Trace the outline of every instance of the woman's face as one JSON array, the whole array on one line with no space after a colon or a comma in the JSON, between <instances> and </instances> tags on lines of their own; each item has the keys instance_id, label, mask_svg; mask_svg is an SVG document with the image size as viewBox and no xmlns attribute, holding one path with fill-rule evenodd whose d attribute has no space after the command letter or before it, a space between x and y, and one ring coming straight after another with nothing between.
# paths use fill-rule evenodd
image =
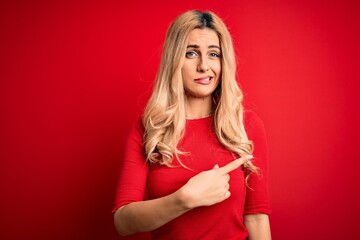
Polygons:
<instances>
[{"instance_id":1,"label":"woman's face","mask_svg":"<svg viewBox=\"0 0 360 240\"><path fill-rule=\"evenodd\" d=\"M212 98L212 94L220 82L221 68L221 52L219 39L215 31L207 28L203 29L195 29L191 31L188 39L185 59L182 70L183 83L187 99L192 98Z\"/></svg>"}]
</instances>

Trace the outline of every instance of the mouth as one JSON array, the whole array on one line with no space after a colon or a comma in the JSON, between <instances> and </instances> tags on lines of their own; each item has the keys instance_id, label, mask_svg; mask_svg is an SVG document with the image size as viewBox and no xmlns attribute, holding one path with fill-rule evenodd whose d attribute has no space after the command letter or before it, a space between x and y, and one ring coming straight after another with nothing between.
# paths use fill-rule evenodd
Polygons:
<instances>
[{"instance_id":1,"label":"mouth","mask_svg":"<svg viewBox=\"0 0 360 240\"><path fill-rule=\"evenodd\" d=\"M194 79L195 82L200 84L207 85L211 83L211 81L215 78L211 76L204 76L206 77L202 77L200 78Z\"/></svg>"}]
</instances>

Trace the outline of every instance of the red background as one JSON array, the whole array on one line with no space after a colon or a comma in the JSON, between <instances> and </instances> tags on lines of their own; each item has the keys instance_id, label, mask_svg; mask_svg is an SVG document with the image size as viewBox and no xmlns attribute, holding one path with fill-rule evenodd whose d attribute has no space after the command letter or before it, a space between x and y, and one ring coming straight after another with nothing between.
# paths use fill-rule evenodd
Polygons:
<instances>
[{"instance_id":1,"label":"red background","mask_svg":"<svg viewBox=\"0 0 360 240\"><path fill-rule=\"evenodd\" d=\"M177 3L172 1L160 2L131 0L133 1L74 1L54 3L50 1L9 1L0 5L0 107L0 155L0 239L118 239L113 226L111 212L124 143L128 129L145 104L150 92L166 30L171 20L182 11L193 8L214 10L225 20L233 36L239 59L239 78L246 97L246 105L258 113L266 126L270 150L270 183L272 210L271 220L273 239L359 239L358 220L360 212L360 192L358 183L359 155L359 82L360 30L359 4L355 1L210 1L183 0Z\"/></svg>"}]
</instances>

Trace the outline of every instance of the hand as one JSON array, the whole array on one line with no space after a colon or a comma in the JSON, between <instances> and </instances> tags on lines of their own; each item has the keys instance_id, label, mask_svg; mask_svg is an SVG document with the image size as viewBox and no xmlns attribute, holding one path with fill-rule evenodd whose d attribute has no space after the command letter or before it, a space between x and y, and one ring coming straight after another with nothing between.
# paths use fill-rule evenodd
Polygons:
<instances>
[{"instance_id":1,"label":"hand","mask_svg":"<svg viewBox=\"0 0 360 240\"><path fill-rule=\"evenodd\" d=\"M189 180L180 190L182 193L183 198L185 207L190 209L202 206L209 206L221 202L230 197L231 194L229 190L230 187L229 182L230 178L229 173L234 170L240 167L244 163L253 157L250 155L235 160L224 166L220 168L217 164L210 170L202 172L196 175Z\"/></svg>"}]
</instances>

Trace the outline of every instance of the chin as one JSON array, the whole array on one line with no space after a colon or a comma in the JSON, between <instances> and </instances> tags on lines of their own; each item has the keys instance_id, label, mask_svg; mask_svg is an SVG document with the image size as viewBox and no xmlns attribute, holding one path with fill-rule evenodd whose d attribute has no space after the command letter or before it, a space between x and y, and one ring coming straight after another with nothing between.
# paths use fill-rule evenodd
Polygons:
<instances>
[{"instance_id":1,"label":"chin","mask_svg":"<svg viewBox=\"0 0 360 240\"><path fill-rule=\"evenodd\" d=\"M212 95L215 90L215 87L203 88L205 87L199 87L201 88L191 89L185 89L186 97L189 98L212 98Z\"/></svg>"},{"instance_id":2,"label":"chin","mask_svg":"<svg viewBox=\"0 0 360 240\"><path fill-rule=\"evenodd\" d=\"M210 93L205 93L193 92L189 93L190 92L186 93L186 97L189 99L190 98L199 98L197 99L204 98L212 98L212 92Z\"/></svg>"}]
</instances>

